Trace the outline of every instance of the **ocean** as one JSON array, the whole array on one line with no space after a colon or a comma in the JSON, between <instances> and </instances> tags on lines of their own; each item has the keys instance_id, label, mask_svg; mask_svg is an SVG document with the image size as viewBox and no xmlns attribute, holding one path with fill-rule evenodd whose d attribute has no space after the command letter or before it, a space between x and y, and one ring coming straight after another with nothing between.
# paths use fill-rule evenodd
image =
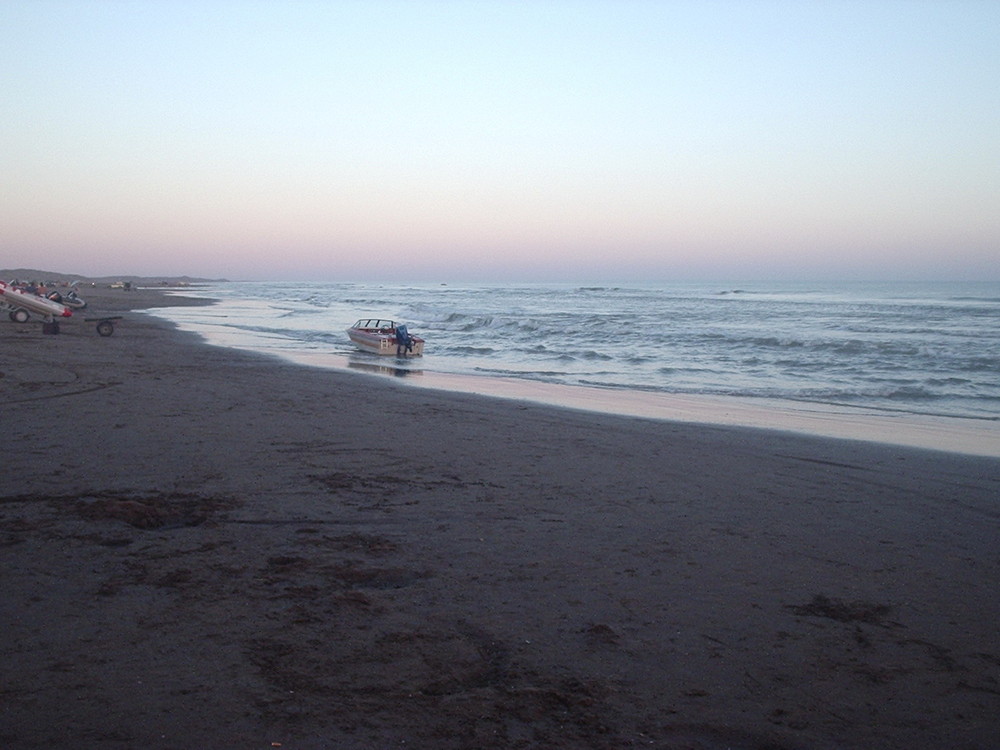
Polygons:
<instances>
[{"instance_id":1,"label":"ocean","mask_svg":"<svg viewBox=\"0 0 1000 750\"><path fill-rule=\"evenodd\" d=\"M162 308L154 313L202 336L210 343L298 358L333 367L367 367L396 375L426 373L508 379L604 389L608 394L643 392L818 404L839 409L1000 421L1000 283L755 283L751 284L679 283L647 285L509 284L425 284L228 282L205 285L182 293L216 299L213 306ZM344 330L361 317L395 318L426 339L425 356L408 361L356 353Z\"/></svg>"}]
</instances>

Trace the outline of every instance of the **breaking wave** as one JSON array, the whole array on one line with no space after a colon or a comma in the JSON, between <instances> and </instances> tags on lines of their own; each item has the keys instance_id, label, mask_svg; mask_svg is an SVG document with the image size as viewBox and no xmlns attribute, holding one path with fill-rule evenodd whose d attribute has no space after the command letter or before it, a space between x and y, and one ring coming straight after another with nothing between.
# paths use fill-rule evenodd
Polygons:
<instances>
[{"instance_id":1,"label":"breaking wave","mask_svg":"<svg viewBox=\"0 0 1000 750\"><path fill-rule=\"evenodd\" d=\"M163 316L216 328L241 339L239 345L265 349L285 347L351 353L344 330L360 316L399 319L427 340L422 368L457 374L472 373L616 389L771 398L847 404L870 408L992 419L1000 416L1000 284L851 285L745 284L730 286L682 284L652 286L568 285L502 285L276 284L245 282L209 286L201 293L220 299L218 306L169 308Z\"/></svg>"}]
</instances>

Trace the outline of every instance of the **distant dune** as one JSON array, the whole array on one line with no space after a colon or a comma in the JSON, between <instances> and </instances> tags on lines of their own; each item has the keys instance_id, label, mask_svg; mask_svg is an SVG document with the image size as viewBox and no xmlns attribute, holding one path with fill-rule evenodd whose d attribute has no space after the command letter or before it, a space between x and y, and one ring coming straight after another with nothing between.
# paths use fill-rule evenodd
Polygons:
<instances>
[{"instance_id":1,"label":"distant dune","mask_svg":"<svg viewBox=\"0 0 1000 750\"><path fill-rule=\"evenodd\" d=\"M86 275L35 269L18 268L16 269L0 269L0 279L8 281L12 279L44 281L49 280L63 282L82 281L100 283L109 283L117 281L126 281L136 284L168 284L201 283L226 281L226 279L214 279L186 276L149 276L127 275L94 277Z\"/></svg>"}]
</instances>

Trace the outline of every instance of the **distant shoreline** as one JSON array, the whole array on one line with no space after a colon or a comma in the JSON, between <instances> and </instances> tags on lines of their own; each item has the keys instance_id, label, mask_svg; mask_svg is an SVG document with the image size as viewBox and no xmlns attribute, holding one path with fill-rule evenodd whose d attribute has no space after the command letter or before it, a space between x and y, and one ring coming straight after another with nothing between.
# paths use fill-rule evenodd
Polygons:
<instances>
[{"instance_id":1,"label":"distant shoreline","mask_svg":"<svg viewBox=\"0 0 1000 750\"><path fill-rule=\"evenodd\" d=\"M178 284L223 283L228 279L213 279L183 275L175 276L146 276L130 274L99 276L89 276L85 275L26 268L0 269L0 279L7 281L15 278L25 281L30 280L41 281L52 280L61 284L84 283L114 283L115 281L130 282L134 284L162 285L166 286Z\"/></svg>"}]
</instances>

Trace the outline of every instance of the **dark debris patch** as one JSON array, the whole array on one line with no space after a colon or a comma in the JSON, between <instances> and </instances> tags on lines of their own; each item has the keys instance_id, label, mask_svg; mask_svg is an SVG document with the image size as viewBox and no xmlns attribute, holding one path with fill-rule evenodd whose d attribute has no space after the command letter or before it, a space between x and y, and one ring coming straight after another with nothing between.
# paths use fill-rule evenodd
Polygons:
<instances>
[{"instance_id":1,"label":"dark debris patch","mask_svg":"<svg viewBox=\"0 0 1000 750\"><path fill-rule=\"evenodd\" d=\"M226 499L179 493L135 494L92 493L74 498L76 511L85 519L91 521L119 521L140 530L164 530L198 526L204 523L216 512L234 507L235 503ZM65 505L65 498L59 498L60 502Z\"/></svg>"},{"instance_id":2,"label":"dark debris patch","mask_svg":"<svg viewBox=\"0 0 1000 750\"><path fill-rule=\"evenodd\" d=\"M875 625L883 625L887 616L891 613L892 608L886 605L860 601L849 602L817 593L808 604L800 605L787 605L794 613L801 616L818 617L829 619L845 623L863 623Z\"/></svg>"}]
</instances>

